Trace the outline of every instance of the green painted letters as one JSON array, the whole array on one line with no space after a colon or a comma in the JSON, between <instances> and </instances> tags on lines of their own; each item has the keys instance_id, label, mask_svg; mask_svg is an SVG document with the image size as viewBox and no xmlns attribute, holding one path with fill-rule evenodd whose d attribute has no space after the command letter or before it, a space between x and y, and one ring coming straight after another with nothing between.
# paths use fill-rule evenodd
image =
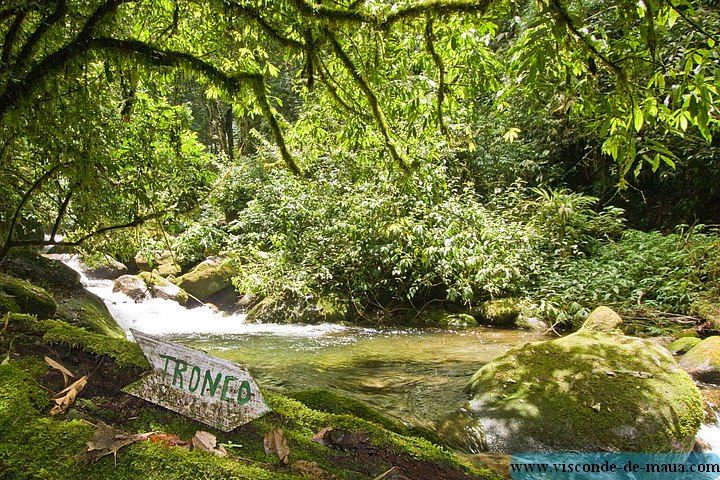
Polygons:
<instances>
[{"instance_id":1,"label":"green painted letters","mask_svg":"<svg viewBox=\"0 0 720 480\"><path fill-rule=\"evenodd\" d=\"M200 368L196 366L193 366L190 378L188 384L188 391L195 392L198 388L201 376Z\"/></svg>"},{"instance_id":2,"label":"green painted letters","mask_svg":"<svg viewBox=\"0 0 720 480\"><path fill-rule=\"evenodd\" d=\"M221 379L223 374L219 373L217 374L214 380L213 379L210 370L206 370L204 377L203 385L200 393L202 397L205 393L207 387L210 393L210 396L214 396L220 384Z\"/></svg>"},{"instance_id":3,"label":"green painted letters","mask_svg":"<svg viewBox=\"0 0 720 480\"><path fill-rule=\"evenodd\" d=\"M242 381L238 392L237 399L237 403L241 405L247 403L251 400L251 390L250 385L248 381Z\"/></svg>"},{"instance_id":4,"label":"green painted letters","mask_svg":"<svg viewBox=\"0 0 720 480\"><path fill-rule=\"evenodd\" d=\"M173 376L173 380L172 384L174 387L179 380L179 388L182 389L183 387L183 378L182 374L187 370L188 364L184 361L176 359L176 362Z\"/></svg>"},{"instance_id":5,"label":"green painted letters","mask_svg":"<svg viewBox=\"0 0 720 480\"><path fill-rule=\"evenodd\" d=\"M228 388L229 383L232 381L237 380L237 378L233 376L226 376L224 381L223 386L221 397L221 400L226 401L233 401L233 399L226 396Z\"/></svg>"}]
</instances>

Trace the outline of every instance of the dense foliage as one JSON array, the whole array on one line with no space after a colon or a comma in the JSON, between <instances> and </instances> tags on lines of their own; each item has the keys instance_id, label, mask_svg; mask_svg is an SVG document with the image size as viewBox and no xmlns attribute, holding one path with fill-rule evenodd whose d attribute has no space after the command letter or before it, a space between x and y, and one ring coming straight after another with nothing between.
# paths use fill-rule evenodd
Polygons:
<instances>
[{"instance_id":1,"label":"dense foliage","mask_svg":"<svg viewBox=\"0 0 720 480\"><path fill-rule=\"evenodd\" d=\"M336 297L351 304L357 312L442 301L473 305L490 298L509 296L524 298L532 313L562 322L577 319L598 302L686 313L695 296L712 286L697 253L717 246L711 233L671 236L625 230L622 206L635 226L673 228L676 223L713 222L720 218L720 166L716 142L720 19L713 3L680 0L582 1L437 0L432 2L304 1L59 0L48 2L10 1L0 6L0 231L3 257L10 248L25 245L79 246L106 251L128 261L138 249L147 254L170 247L184 269L221 250L234 250L246 264L235 285L244 293Z\"/></svg>"}]
</instances>

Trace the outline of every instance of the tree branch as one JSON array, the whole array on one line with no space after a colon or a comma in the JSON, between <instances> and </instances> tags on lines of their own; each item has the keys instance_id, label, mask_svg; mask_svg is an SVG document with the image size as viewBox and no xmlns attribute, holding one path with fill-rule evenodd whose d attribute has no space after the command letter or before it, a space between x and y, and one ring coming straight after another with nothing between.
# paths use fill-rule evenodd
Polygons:
<instances>
[{"instance_id":1,"label":"tree branch","mask_svg":"<svg viewBox=\"0 0 720 480\"><path fill-rule=\"evenodd\" d=\"M324 32L330 43L336 56L340 59L348 73L364 94L369 104L376 123L385 141L385 145L394 161L406 171L411 167L399 154L390 133L390 129L387 123L385 116L380 107L376 96L368 84L362 77L357 68L338 42L332 33L326 28Z\"/></svg>"},{"instance_id":2,"label":"tree branch","mask_svg":"<svg viewBox=\"0 0 720 480\"><path fill-rule=\"evenodd\" d=\"M434 47L435 36L433 30L433 18L428 18L426 22L425 31L426 48L433 60L438 70L438 82L437 105L437 120L439 128L443 135L448 136L449 132L447 127L444 121L442 105L444 100L445 84L445 66L442 58L437 52Z\"/></svg>"},{"instance_id":3,"label":"tree branch","mask_svg":"<svg viewBox=\"0 0 720 480\"><path fill-rule=\"evenodd\" d=\"M33 193L45 183L54 174L63 167L67 165L66 163L58 163L38 178L35 181L25 193L22 198L16 209L9 225L5 242L0 255L0 259L4 258L4 255L10 247L12 243L12 238L21 212Z\"/></svg>"},{"instance_id":4,"label":"tree branch","mask_svg":"<svg viewBox=\"0 0 720 480\"><path fill-rule=\"evenodd\" d=\"M292 48L296 50L303 50L307 46L300 41L287 37L283 35L265 19L262 17L258 11L246 5L233 3L228 6L232 10L236 10L241 14L249 18L259 25L268 35L286 47Z\"/></svg>"},{"instance_id":5,"label":"tree branch","mask_svg":"<svg viewBox=\"0 0 720 480\"><path fill-rule=\"evenodd\" d=\"M0 68L7 63L9 59L15 39L19 30L27 15L27 12L23 11L19 11L10 27L5 35L2 53L0 57Z\"/></svg>"}]
</instances>

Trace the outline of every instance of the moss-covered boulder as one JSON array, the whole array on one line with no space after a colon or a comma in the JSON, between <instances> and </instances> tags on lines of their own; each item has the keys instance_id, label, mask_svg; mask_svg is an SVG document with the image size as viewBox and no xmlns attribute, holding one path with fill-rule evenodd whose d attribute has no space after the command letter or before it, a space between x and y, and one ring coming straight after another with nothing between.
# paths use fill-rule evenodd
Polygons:
<instances>
[{"instance_id":1,"label":"moss-covered boulder","mask_svg":"<svg viewBox=\"0 0 720 480\"><path fill-rule=\"evenodd\" d=\"M136 275L124 275L114 280L113 292L120 292L128 296L136 302L141 302L149 298L149 289L144 279Z\"/></svg>"},{"instance_id":2,"label":"moss-covered boulder","mask_svg":"<svg viewBox=\"0 0 720 480\"><path fill-rule=\"evenodd\" d=\"M77 289L82 288L79 273L58 260L47 258L32 250L20 249L12 249L0 265L0 270L11 275L28 281L51 291L55 288Z\"/></svg>"},{"instance_id":3,"label":"moss-covered boulder","mask_svg":"<svg viewBox=\"0 0 720 480\"><path fill-rule=\"evenodd\" d=\"M702 341L702 340L696 337L681 337L668 344L666 348L672 353L676 355L682 355L686 353Z\"/></svg>"},{"instance_id":4,"label":"moss-covered boulder","mask_svg":"<svg viewBox=\"0 0 720 480\"><path fill-rule=\"evenodd\" d=\"M518 300L514 298L501 298L484 302L479 311L480 321L483 323L496 326L500 326L513 327L520 314L520 306Z\"/></svg>"},{"instance_id":5,"label":"moss-covered boulder","mask_svg":"<svg viewBox=\"0 0 720 480\"><path fill-rule=\"evenodd\" d=\"M138 253L134 258L135 263L139 271L151 271L161 276L166 277L171 275L175 276L181 272L181 268L176 261L174 254L169 250L164 250L157 253L151 258L146 257L143 253Z\"/></svg>"},{"instance_id":6,"label":"moss-covered boulder","mask_svg":"<svg viewBox=\"0 0 720 480\"><path fill-rule=\"evenodd\" d=\"M703 340L685 354L679 361L679 365L693 377L701 381L709 383L720 383L720 336L713 336Z\"/></svg>"},{"instance_id":7,"label":"moss-covered boulder","mask_svg":"<svg viewBox=\"0 0 720 480\"><path fill-rule=\"evenodd\" d=\"M188 294L184 290L160 276L154 273L148 272L141 272L138 276L144 281L147 288L150 292L153 298L158 298L170 300L178 302L181 305L186 305L189 298Z\"/></svg>"},{"instance_id":8,"label":"moss-covered boulder","mask_svg":"<svg viewBox=\"0 0 720 480\"><path fill-rule=\"evenodd\" d=\"M232 285L232 278L238 274L238 271L233 260L220 257L211 257L202 262L189 272L177 278L176 284L191 295L202 301L209 299L209 297L227 287Z\"/></svg>"},{"instance_id":9,"label":"moss-covered boulder","mask_svg":"<svg viewBox=\"0 0 720 480\"><path fill-rule=\"evenodd\" d=\"M128 273L128 267L124 264L107 255L100 255L96 256L83 256L82 261L84 266L84 270L87 276L91 278L113 280Z\"/></svg>"},{"instance_id":10,"label":"moss-covered boulder","mask_svg":"<svg viewBox=\"0 0 720 480\"><path fill-rule=\"evenodd\" d=\"M112 316L103 300L98 296L93 293L83 289L67 293L58 298L58 306L55 317L72 325L82 327L90 331L105 335L112 338L125 339L126 335L123 329L120 327Z\"/></svg>"},{"instance_id":11,"label":"moss-covered boulder","mask_svg":"<svg viewBox=\"0 0 720 480\"><path fill-rule=\"evenodd\" d=\"M598 331L600 323L609 329L614 322L593 322L578 332L556 340L528 344L510 350L505 355L481 368L470 380L468 390L474 397L467 407L471 413L474 427L465 430L483 432L475 440L491 451L518 452L610 451L615 452L689 452L703 418L702 400L694 382L677 364L667 350L648 341L623 335L614 331Z\"/></svg>"},{"instance_id":12,"label":"moss-covered boulder","mask_svg":"<svg viewBox=\"0 0 720 480\"><path fill-rule=\"evenodd\" d=\"M57 307L55 299L45 289L36 286L24 280L0 273L0 314L8 312L34 314L41 318L52 318L56 311Z\"/></svg>"},{"instance_id":13,"label":"moss-covered boulder","mask_svg":"<svg viewBox=\"0 0 720 480\"><path fill-rule=\"evenodd\" d=\"M329 297L322 298L306 297L297 297L293 295L287 295L281 298L273 297L266 297L260 301L248 311L246 319L247 323L303 323L307 324L326 323L336 323L345 320L348 314L348 309L346 304L337 299Z\"/></svg>"},{"instance_id":14,"label":"moss-covered boulder","mask_svg":"<svg viewBox=\"0 0 720 480\"><path fill-rule=\"evenodd\" d=\"M590 331L606 333L621 333L620 327L623 322L622 318L613 310L611 308L604 306L600 306L595 309L588 317L581 327L581 331Z\"/></svg>"}]
</instances>

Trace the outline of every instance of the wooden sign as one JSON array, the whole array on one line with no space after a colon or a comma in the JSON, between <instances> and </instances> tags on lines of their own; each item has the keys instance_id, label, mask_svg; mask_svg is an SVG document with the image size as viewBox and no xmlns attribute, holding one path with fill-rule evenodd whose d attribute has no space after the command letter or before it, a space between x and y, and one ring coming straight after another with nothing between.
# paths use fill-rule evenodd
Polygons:
<instances>
[{"instance_id":1,"label":"wooden sign","mask_svg":"<svg viewBox=\"0 0 720 480\"><path fill-rule=\"evenodd\" d=\"M256 383L246 369L232 362L180 345L162 340L135 330L130 330L153 369L150 375L124 388L126 392L226 432L261 416L271 410L265 402Z\"/></svg>"}]
</instances>

